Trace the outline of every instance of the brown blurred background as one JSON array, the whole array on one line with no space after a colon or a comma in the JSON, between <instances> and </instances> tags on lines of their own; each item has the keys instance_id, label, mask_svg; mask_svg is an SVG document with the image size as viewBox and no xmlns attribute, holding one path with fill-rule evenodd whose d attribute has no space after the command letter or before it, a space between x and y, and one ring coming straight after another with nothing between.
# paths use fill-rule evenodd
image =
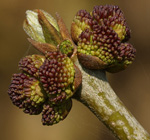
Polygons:
<instances>
[{"instance_id":1,"label":"brown blurred background","mask_svg":"<svg viewBox=\"0 0 150 140\"><path fill-rule=\"evenodd\" d=\"M132 37L130 40L137 50L137 56L135 62L125 71L115 74L108 74L108 78L113 88L124 103L146 130L150 132L150 61L150 47L149 43L150 39L150 0L78 0L14 0L1 0L0 5L0 139L3 140L78 140L115 140L111 133L105 127L86 107L76 101L73 101L73 107L68 117L62 122L56 125L47 127L42 125L40 121L42 116L30 116L24 113L12 104L7 94L7 90L10 83L11 75L19 72L17 66L18 62L23 56L38 52L30 46L26 39L27 37L22 28L22 24L25 17L25 11L28 9L34 9L38 8L43 9L54 16L56 11L62 16L68 28L70 28L71 21L76 13L79 9L84 9L91 11L94 5L99 5L110 4L119 5L124 12L128 23L132 31Z\"/></svg>"}]
</instances>

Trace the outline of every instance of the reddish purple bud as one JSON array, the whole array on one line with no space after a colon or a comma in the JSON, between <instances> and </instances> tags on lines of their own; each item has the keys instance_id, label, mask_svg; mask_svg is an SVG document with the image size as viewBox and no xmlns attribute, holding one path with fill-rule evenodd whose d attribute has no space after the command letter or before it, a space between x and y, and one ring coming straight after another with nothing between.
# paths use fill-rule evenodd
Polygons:
<instances>
[{"instance_id":1,"label":"reddish purple bud","mask_svg":"<svg viewBox=\"0 0 150 140\"><path fill-rule=\"evenodd\" d=\"M38 74L40 66L42 65L45 59L45 57L41 55L29 55L31 56L27 56L21 59L19 63L19 68L25 72L26 73L32 76L37 77L38 77Z\"/></svg>"},{"instance_id":2,"label":"reddish purple bud","mask_svg":"<svg viewBox=\"0 0 150 140\"><path fill-rule=\"evenodd\" d=\"M65 100L67 101L65 102L60 105L54 105L47 103L48 104L44 104L42 114L42 121L43 125L52 125L58 123L66 118L66 117L70 111L72 106L72 101L70 98L69 100Z\"/></svg>"},{"instance_id":3,"label":"reddish purple bud","mask_svg":"<svg viewBox=\"0 0 150 140\"><path fill-rule=\"evenodd\" d=\"M44 90L45 90L48 95L50 101L55 104L55 103L64 101L65 100L72 96L74 91L74 81L75 71L73 63L70 58L65 55L66 54L62 54L59 52L50 52L46 54L46 59L43 64L40 68L39 72L40 80L43 85Z\"/></svg>"},{"instance_id":4,"label":"reddish purple bud","mask_svg":"<svg viewBox=\"0 0 150 140\"><path fill-rule=\"evenodd\" d=\"M10 97L11 101L12 99L13 104L22 109L26 113L33 115L39 114L42 110L42 105L45 100L44 94L42 93L41 88L39 84L39 81L34 78L28 76L22 73L18 73L20 74L14 74L12 78L11 84L9 88L8 93Z\"/></svg>"}]
</instances>

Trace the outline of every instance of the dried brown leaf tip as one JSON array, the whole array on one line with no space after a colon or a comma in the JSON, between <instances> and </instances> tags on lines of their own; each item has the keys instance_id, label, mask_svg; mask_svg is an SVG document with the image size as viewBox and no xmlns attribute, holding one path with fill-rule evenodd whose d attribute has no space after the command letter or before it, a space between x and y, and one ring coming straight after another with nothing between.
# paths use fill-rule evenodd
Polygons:
<instances>
[{"instance_id":1,"label":"dried brown leaf tip","mask_svg":"<svg viewBox=\"0 0 150 140\"><path fill-rule=\"evenodd\" d=\"M80 10L76 15L72 23L71 28L71 34L74 41L77 45L78 57L80 61L86 68L93 69L105 69L109 71L110 72L117 72L124 69L130 64L132 63L135 57L136 51L131 44L127 43L125 43L130 37L130 31L129 27L128 27L124 16L123 13L118 6L108 5L104 5L106 6L95 6L92 11L93 12L89 13L85 10ZM114 66L115 68L117 70L114 70ZM113 68L113 71L110 70Z\"/></svg>"}]
</instances>

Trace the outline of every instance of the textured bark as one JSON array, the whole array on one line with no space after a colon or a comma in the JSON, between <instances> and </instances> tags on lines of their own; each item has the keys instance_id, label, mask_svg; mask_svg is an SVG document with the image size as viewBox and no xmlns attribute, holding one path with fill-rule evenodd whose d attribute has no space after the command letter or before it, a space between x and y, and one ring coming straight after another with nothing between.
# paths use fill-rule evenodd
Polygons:
<instances>
[{"instance_id":1,"label":"textured bark","mask_svg":"<svg viewBox=\"0 0 150 140\"><path fill-rule=\"evenodd\" d=\"M76 65L78 66L82 73L82 87L77 93L74 97L76 99L86 105L97 117L100 120L108 127L119 140L150 140L150 136L138 122L134 117L128 110L120 100L115 93L109 84L106 78L106 75L104 71L96 70L88 70L84 68L82 68L78 61L76 61Z\"/></svg>"}]
</instances>

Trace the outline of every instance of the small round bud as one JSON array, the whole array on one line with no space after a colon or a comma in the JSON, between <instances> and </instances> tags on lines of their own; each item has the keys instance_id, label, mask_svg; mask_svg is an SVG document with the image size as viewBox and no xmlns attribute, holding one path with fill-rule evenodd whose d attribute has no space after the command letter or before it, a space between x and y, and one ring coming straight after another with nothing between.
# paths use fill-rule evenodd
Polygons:
<instances>
[{"instance_id":1,"label":"small round bud","mask_svg":"<svg viewBox=\"0 0 150 140\"><path fill-rule=\"evenodd\" d=\"M124 63L128 65L128 64L132 63L135 58L136 53L136 49L129 43L121 43L121 44L118 48L119 53L118 58L121 58L124 62Z\"/></svg>"},{"instance_id":2,"label":"small round bud","mask_svg":"<svg viewBox=\"0 0 150 140\"><path fill-rule=\"evenodd\" d=\"M26 73L32 76L37 77L38 77L38 72L40 67L43 63L45 59L45 57L41 55L29 55L31 56L27 56L20 60L19 64L19 68L25 72Z\"/></svg>"},{"instance_id":3,"label":"small round bud","mask_svg":"<svg viewBox=\"0 0 150 140\"><path fill-rule=\"evenodd\" d=\"M42 121L43 125L52 125L58 123L62 120L64 120L70 111L72 106L72 101L71 99L67 100L65 100L67 101L59 105L54 105L47 103L48 104L44 104L42 114Z\"/></svg>"},{"instance_id":4,"label":"small round bud","mask_svg":"<svg viewBox=\"0 0 150 140\"><path fill-rule=\"evenodd\" d=\"M73 63L70 58L63 54L57 51L58 52L51 52L47 53L46 58L46 59L43 64L40 68L39 72L40 80L44 88L44 89L48 95L50 101L54 104L61 102L67 99L73 95L74 89L74 81L75 71Z\"/></svg>"},{"instance_id":5,"label":"small round bud","mask_svg":"<svg viewBox=\"0 0 150 140\"><path fill-rule=\"evenodd\" d=\"M70 40L65 40L62 42L61 43L59 46L59 51L60 49L61 53L65 54L69 57L72 55L74 47L71 42Z\"/></svg>"},{"instance_id":6,"label":"small round bud","mask_svg":"<svg viewBox=\"0 0 150 140\"><path fill-rule=\"evenodd\" d=\"M30 77L22 73L18 73L20 74L14 74L12 78L11 84L9 88L8 93L10 97L11 101L12 99L13 104L22 109L26 113L33 115L39 114L42 110L42 105L45 100L44 94L42 92L41 88L39 84L39 81L32 77Z\"/></svg>"},{"instance_id":7,"label":"small round bud","mask_svg":"<svg viewBox=\"0 0 150 140\"><path fill-rule=\"evenodd\" d=\"M136 53L136 50L131 44L127 43L121 43L121 44L118 48L118 55L117 60L115 65L113 64L109 66L106 70L109 72L113 73L118 72L125 69L128 65L132 64L133 60L134 61Z\"/></svg>"}]
</instances>

